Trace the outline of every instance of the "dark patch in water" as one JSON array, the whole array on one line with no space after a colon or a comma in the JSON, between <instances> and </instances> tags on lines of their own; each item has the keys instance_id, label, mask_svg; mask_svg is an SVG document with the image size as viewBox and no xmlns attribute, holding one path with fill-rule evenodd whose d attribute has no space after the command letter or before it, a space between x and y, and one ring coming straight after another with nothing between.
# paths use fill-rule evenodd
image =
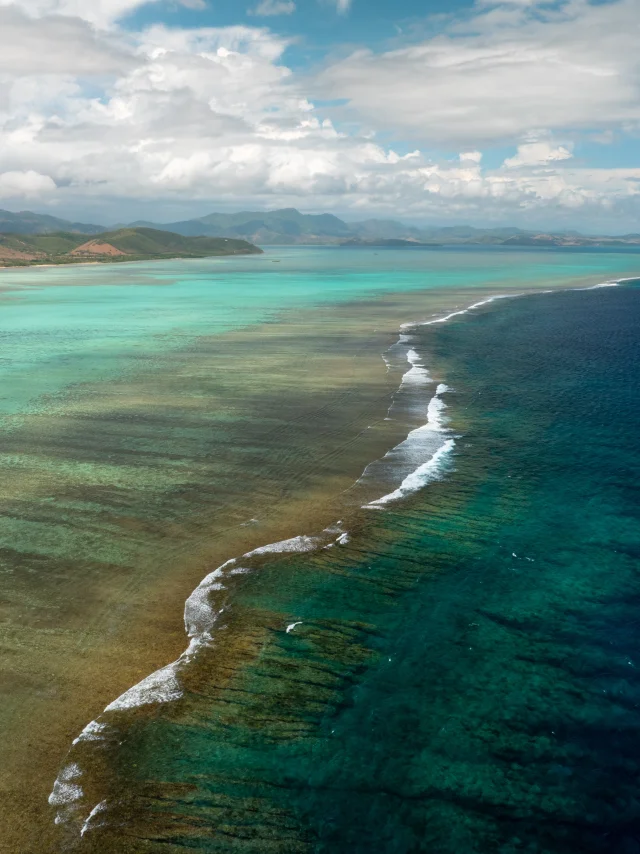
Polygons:
<instances>
[{"instance_id":1,"label":"dark patch in water","mask_svg":"<svg viewBox=\"0 0 640 854\"><path fill-rule=\"evenodd\" d=\"M88 774L88 797L109 802L103 820L71 848L96 852L220 851L257 852L494 854L640 851L640 592L637 484L640 480L639 289L626 289L534 296L493 307L416 334L416 346L441 367L457 393L451 405L466 438L459 444L455 474L383 513L370 513L348 546L306 555L272 556L257 573L244 577L213 649L200 659L178 704L121 714L117 738L79 757ZM288 635L284 628L296 620L302 624Z\"/></svg>"}]
</instances>

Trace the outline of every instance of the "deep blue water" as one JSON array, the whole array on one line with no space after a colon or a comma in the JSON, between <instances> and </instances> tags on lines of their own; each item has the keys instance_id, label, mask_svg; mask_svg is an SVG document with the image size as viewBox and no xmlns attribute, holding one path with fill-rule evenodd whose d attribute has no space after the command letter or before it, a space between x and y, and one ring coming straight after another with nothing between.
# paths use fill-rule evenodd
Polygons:
<instances>
[{"instance_id":1,"label":"deep blue water","mask_svg":"<svg viewBox=\"0 0 640 854\"><path fill-rule=\"evenodd\" d=\"M372 644L382 661L364 675L330 723L324 756L305 767L313 785L295 797L318 839L313 850L364 852L633 852L640 851L640 527L639 348L640 289L624 289L534 296L447 323L426 344L436 362L444 363L462 429L455 474L392 511L366 535L377 543L355 559L358 572L381 583L397 584L420 568L419 578L378 623L383 635Z\"/></svg>"},{"instance_id":2,"label":"deep blue water","mask_svg":"<svg viewBox=\"0 0 640 854\"><path fill-rule=\"evenodd\" d=\"M116 718L118 736L76 757L93 770L95 799L107 799L104 815L78 844L80 850L107 852L203 851L487 854L520 852L640 852L640 398L638 394L640 287L543 294L501 301L442 325L418 329L412 343L454 391L445 395L458 437L453 470L441 481L381 511L365 511L347 546L305 554L273 556L242 582L216 648L197 665L181 703ZM294 619L302 624L288 635L283 628Z\"/></svg>"}]
</instances>

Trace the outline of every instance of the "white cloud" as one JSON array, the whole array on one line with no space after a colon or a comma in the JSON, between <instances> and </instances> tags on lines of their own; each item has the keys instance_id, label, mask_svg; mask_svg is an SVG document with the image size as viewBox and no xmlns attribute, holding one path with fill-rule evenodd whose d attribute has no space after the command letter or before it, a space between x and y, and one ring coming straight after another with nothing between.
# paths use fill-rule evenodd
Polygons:
<instances>
[{"instance_id":1,"label":"white cloud","mask_svg":"<svg viewBox=\"0 0 640 854\"><path fill-rule=\"evenodd\" d=\"M350 9L352 4L352 0L335 0L336 6L338 13L342 14L346 14Z\"/></svg>"},{"instance_id":2,"label":"white cloud","mask_svg":"<svg viewBox=\"0 0 640 854\"><path fill-rule=\"evenodd\" d=\"M586 0L566 0L560 8L531 10L528 3L477 12L474 16L451 24L448 32L411 45L382 53L361 49L325 69L317 84L324 96L350 99L350 116L377 130L385 129L432 145L465 147L516 141L531 130L595 129L640 122L640 57L637 46L640 5L638 0L629 0L593 5Z\"/></svg>"},{"instance_id":3,"label":"white cloud","mask_svg":"<svg viewBox=\"0 0 640 854\"><path fill-rule=\"evenodd\" d=\"M55 190L56 186L52 179L48 176L40 174L32 170L26 171L12 171L0 173L0 196L5 197L37 197Z\"/></svg>"},{"instance_id":4,"label":"white cloud","mask_svg":"<svg viewBox=\"0 0 640 854\"><path fill-rule=\"evenodd\" d=\"M470 151L468 152L462 152L459 157L461 163L467 162L471 163L475 163L479 164L482 159L482 153L478 151Z\"/></svg>"},{"instance_id":5,"label":"white cloud","mask_svg":"<svg viewBox=\"0 0 640 854\"><path fill-rule=\"evenodd\" d=\"M325 71L316 83L288 68L283 59L289 42L263 27L177 29L159 25L137 33L121 30L111 17L108 29L95 29L79 18L47 15L44 0L33 0L33 10L1 7L0 32L9 33L4 53L0 50L0 200L26 198L55 206L96 205L98 222L106 200L156 200L159 220L165 203L198 201L235 207L292 205L365 214L372 211L407 217L509 219L544 215L545 211L629 216L640 210L640 169L592 169L571 163L571 132L553 133L553 117L561 113L596 130L617 114L632 122L639 59L623 45L614 50L606 31L600 34L605 47L598 47L596 37L581 29L586 45L579 48L563 17L527 23L501 25L503 35L448 35L378 56L363 51ZM434 161L418 149L403 155L377 142L374 131L400 129L411 136L459 143L457 158ZM341 80L369 125L361 132L331 121L333 108L314 109L308 90L329 94ZM500 168L486 168L481 142L509 139L514 151ZM556 63L552 75L564 82L550 89L551 75L534 64L535 55L542 64L555 38L556 53L570 69L562 79ZM584 73L593 84L590 93L572 88L579 73L578 56L594 47L594 60ZM631 0L619 0L607 8L622 29ZM599 9L573 0L578 29ZM363 72L370 72L368 112L363 108ZM486 25L482 12L476 30ZM50 0L58 11L63 0ZM532 96L538 80L542 93ZM29 46L21 52L10 43Z\"/></svg>"},{"instance_id":6,"label":"white cloud","mask_svg":"<svg viewBox=\"0 0 640 854\"><path fill-rule=\"evenodd\" d=\"M58 15L80 18L100 27L104 27L133 12L138 8L147 3L161 2L159 0L0 0L0 6L12 6L34 17ZM181 5L191 8L201 9L205 7L204 0L177 0Z\"/></svg>"},{"instance_id":7,"label":"white cloud","mask_svg":"<svg viewBox=\"0 0 640 854\"><path fill-rule=\"evenodd\" d=\"M572 158L574 153L564 146L553 147L553 145L545 141L537 141L519 145L515 156L504 161L504 166L508 168L514 168L526 166L537 166L565 160Z\"/></svg>"},{"instance_id":8,"label":"white cloud","mask_svg":"<svg viewBox=\"0 0 640 854\"><path fill-rule=\"evenodd\" d=\"M288 15L293 14L296 10L296 5L294 0L262 0L257 6L249 11L249 14L256 16L271 16Z\"/></svg>"},{"instance_id":9,"label":"white cloud","mask_svg":"<svg viewBox=\"0 0 640 854\"><path fill-rule=\"evenodd\" d=\"M105 75L124 70L134 64L134 57L129 49L105 34L100 35L86 22L78 18L55 16L48 18L33 19L16 6L0 6L0 74L4 73L12 76L46 74Z\"/></svg>"}]
</instances>

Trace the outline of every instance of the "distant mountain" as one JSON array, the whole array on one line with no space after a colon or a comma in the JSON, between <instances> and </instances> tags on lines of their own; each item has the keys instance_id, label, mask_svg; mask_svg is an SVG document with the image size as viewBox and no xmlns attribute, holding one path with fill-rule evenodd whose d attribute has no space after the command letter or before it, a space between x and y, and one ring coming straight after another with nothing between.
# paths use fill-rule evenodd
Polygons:
<instances>
[{"instance_id":1,"label":"distant mountain","mask_svg":"<svg viewBox=\"0 0 640 854\"><path fill-rule=\"evenodd\" d=\"M111 232L101 232L98 236L87 240L87 236L65 232L35 235L15 234L0 234L0 265L11 266L26 266L45 263L70 264L91 261L110 262L167 258L196 258L244 254L258 254L263 251L246 241L223 238L197 237L190 238L164 231L144 228L124 228Z\"/></svg>"},{"instance_id":2,"label":"distant mountain","mask_svg":"<svg viewBox=\"0 0 640 854\"><path fill-rule=\"evenodd\" d=\"M482 243L491 242L499 243L513 236L525 233L521 229L513 227L484 229L468 226L447 226L428 229L423 232L423 236L429 235L430 237L439 239L448 242L478 242Z\"/></svg>"},{"instance_id":3,"label":"distant mountain","mask_svg":"<svg viewBox=\"0 0 640 854\"><path fill-rule=\"evenodd\" d=\"M601 237L593 237L581 235L574 233L560 234L538 233L523 233L513 236L502 242L502 245L509 246L554 247L563 248L578 247L589 248L587 247L613 248L617 247L640 248L640 235L628 235L620 237L605 236Z\"/></svg>"},{"instance_id":4,"label":"distant mountain","mask_svg":"<svg viewBox=\"0 0 640 854\"><path fill-rule=\"evenodd\" d=\"M304 214L293 208L267 212L244 211L230 214L216 213L196 219L165 224L161 227L187 236L203 235L242 238L261 245L323 244L338 244L354 240L369 240L394 239L416 241L433 241L441 229L425 231L394 220L373 219L348 223L331 214L310 215ZM140 221L130 224L135 227L159 227L153 223Z\"/></svg>"},{"instance_id":5,"label":"distant mountain","mask_svg":"<svg viewBox=\"0 0 640 854\"><path fill-rule=\"evenodd\" d=\"M162 231L188 238L204 237L243 241L259 245L331 245L372 243L394 240L431 245L494 245L544 247L640 247L640 235L634 234L612 237L586 236L574 231L546 233L514 227L432 226L423 228L390 219L370 219L354 222L347 222L331 214L305 215L293 207L274 211L242 211L235 213L213 213L199 218L163 224L140 220L125 226L114 226L111 231L123 228ZM63 232L67 234L96 235L106 231L102 226L73 222L30 212L12 213L0 210L0 234L43 235Z\"/></svg>"},{"instance_id":6,"label":"distant mountain","mask_svg":"<svg viewBox=\"0 0 640 854\"><path fill-rule=\"evenodd\" d=\"M72 222L48 215L38 214L28 211L14 213L0 209L0 233L33 234L45 234L63 231L71 233L90 234L96 234L105 230L104 226Z\"/></svg>"},{"instance_id":7,"label":"distant mountain","mask_svg":"<svg viewBox=\"0 0 640 854\"><path fill-rule=\"evenodd\" d=\"M422 241L425 236L425 232L419 229L394 220L369 219L361 222L348 223L348 227L352 233L363 239L390 239L415 240Z\"/></svg>"},{"instance_id":8,"label":"distant mountain","mask_svg":"<svg viewBox=\"0 0 640 854\"><path fill-rule=\"evenodd\" d=\"M271 212L259 212L245 211L232 214L214 213L198 219L169 223L160 227L187 236L211 236L244 239L254 243L267 245L316 244L334 243L355 236L346 223L331 214L305 215L294 209L285 209ZM159 227L153 223L136 222L133 226Z\"/></svg>"},{"instance_id":9,"label":"distant mountain","mask_svg":"<svg viewBox=\"0 0 640 854\"><path fill-rule=\"evenodd\" d=\"M612 238L585 237L574 231L544 234L513 227L480 228L469 226L447 226L420 228L394 220L372 219L356 222L346 222L331 214L311 215L304 214L293 208L266 212L246 211L235 213L214 213L200 218L160 225L148 222L131 223L133 227L163 228L186 236L211 236L246 240L259 245L317 245L334 244L365 245L370 242L382 245L380 241L400 240L429 245L492 245L568 247L573 246L640 246L640 237L634 235Z\"/></svg>"}]
</instances>

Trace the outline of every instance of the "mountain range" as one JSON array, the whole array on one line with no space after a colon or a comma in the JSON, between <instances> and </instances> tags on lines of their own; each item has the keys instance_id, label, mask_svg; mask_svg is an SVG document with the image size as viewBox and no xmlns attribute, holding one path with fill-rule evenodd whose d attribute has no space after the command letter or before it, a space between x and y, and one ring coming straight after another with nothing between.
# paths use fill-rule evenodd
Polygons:
<instances>
[{"instance_id":1,"label":"mountain range","mask_svg":"<svg viewBox=\"0 0 640 854\"><path fill-rule=\"evenodd\" d=\"M460 244L564 247L577 246L640 246L640 234L628 234L616 237L606 236L586 236L574 231L555 233L521 229L516 227L478 228L467 226L449 226L421 228L394 220L372 219L356 222L347 222L331 214L309 215L290 208L273 211L245 211L234 213L214 213L198 218L162 224L146 221L140 221L112 227L144 228L169 232L186 237L211 237L241 240L260 245L332 245L399 245L403 244L456 245ZM105 226L73 222L46 215L27 212L12 213L0 210L0 232L27 235L63 232L70 234L96 235L108 230Z\"/></svg>"},{"instance_id":2,"label":"mountain range","mask_svg":"<svg viewBox=\"0 0 640 854\"><path fill-rule=\"evenodd\" d=\"M14 213L4 210L0 210L0 233L7 234L43 234L61 232L88 234L96 234L106 230L104 226L73 222L48 215L25 211Z\"/></svg>"}]
</instances>

